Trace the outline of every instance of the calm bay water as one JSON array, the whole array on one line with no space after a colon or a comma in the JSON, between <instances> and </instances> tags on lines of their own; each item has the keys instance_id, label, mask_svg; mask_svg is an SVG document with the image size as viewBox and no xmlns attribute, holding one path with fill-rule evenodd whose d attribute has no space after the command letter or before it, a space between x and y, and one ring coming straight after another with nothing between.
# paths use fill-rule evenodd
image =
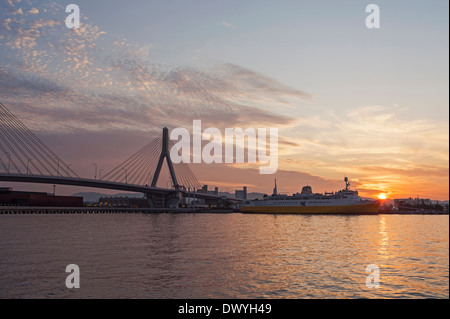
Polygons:
<instances>
[{"instance_id":1,"label":"calm bay water","mask_svg":"<svg viewBox=\"0 0 450 319\"><path fill-rule=\"evenodd\" d=\"M157 214L149 215L119 214L115 215L0 215L0 298L449 298L449 216L406 215L352 216L209 214ZM77 264L80 269L81 289L68 289L65 285L66 276L65 269L68 264ZM374 263L380 268L380 288L366 288L366 267Z\"/></svg>"}]
</instances>

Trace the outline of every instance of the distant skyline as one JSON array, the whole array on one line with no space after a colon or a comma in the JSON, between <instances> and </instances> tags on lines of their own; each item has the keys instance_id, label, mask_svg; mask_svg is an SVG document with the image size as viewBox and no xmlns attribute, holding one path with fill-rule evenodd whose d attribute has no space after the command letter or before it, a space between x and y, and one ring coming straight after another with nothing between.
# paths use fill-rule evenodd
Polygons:
<instances>
[{"instance_id":1,"label":"distant skyline","mask_svg":"<svg viewBox=\"0 0 450 319\"><path fill-rule=\"evenodd\" d=\"M279 170L275 175L265 176L258 173L258 165L190 164L200 182L229 191L248 185L250 192L270 193L277 177L280 192L298 192L303 185L310 184L316 193L342 189L344 176L348 176L361 195L375 197L384 193L390 198L416 196L445 200L449 198L449 36L448 1L276 1L101 1L58 1L8 0L0 2L0 101L41 138L81 176L92 177L92 162L109 171L156 136L164 126L192 128L192 120L201 120L205 127L277 127L280 135ZM81 12L81 28L71 30L65 27L65 6L71 3L78 4ZM381 11L381 29L367 29L365 6L375 2ZM85 190L61 187L66 194ZM20 185L26 189L38 187Z\"/></svg>"}]
</instances>

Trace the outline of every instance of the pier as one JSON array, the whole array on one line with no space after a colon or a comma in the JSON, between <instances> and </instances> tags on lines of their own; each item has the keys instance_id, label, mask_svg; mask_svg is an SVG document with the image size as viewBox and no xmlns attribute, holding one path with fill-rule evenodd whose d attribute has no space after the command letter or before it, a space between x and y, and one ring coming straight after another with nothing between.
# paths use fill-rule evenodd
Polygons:
<instances>
[{"instance_id":1,"label":"pier","mask_svg":"<svg viewBox=\"0 0 450 319\"><path fill-rule=\"evenodd\" d=\"M139 214L162 213L220 213L218 214L227 213L232 213L233 209L224 209L214 208L210 209L206 208L137 208L115 207L42 207L4 206L0 208L0 215L22 215L37 214L41 215L64 214Z\"/></svg>"}]
</instances>

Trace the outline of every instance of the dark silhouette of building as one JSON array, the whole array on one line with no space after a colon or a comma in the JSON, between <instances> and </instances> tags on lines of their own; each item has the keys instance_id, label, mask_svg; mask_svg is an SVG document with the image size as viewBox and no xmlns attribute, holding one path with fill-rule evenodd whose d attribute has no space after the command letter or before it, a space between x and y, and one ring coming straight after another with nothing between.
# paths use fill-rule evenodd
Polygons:
<instances>
[{"instance_id":1,"label":"dark silhouette of building","mask_svg":"<svg viewBox=\"0 0 450 319\"><path fill-rule=\"evenodd\" d=\"M103 197L99 198L99 206L104 207L124 207L129 208L127 207L136 208L146 208L150 207L148 199L144 198L126 197L121 197L113 196L111 197Z\"/></svg>"},{"instance_id":2,"label":"dark silhouette of building","mask_svg":"<svg viewBox=\"0 0 450 319\"><path fill-rule=\"evenodd\" d=\"M83 197L67 196L57 196L41 192L33 192L15 191L11 188L0 188L0 205L5 206L29 206L52 207L83 207Z\"/></svg>"}]
</instances>

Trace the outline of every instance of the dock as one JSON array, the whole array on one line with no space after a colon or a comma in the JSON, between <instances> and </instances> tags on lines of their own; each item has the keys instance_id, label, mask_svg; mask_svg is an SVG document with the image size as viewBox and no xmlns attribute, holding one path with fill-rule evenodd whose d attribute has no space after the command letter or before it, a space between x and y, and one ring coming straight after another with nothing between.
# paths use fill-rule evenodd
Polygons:
<instances>
[{"instance_id":1,"label":"dock","mask_svg":"<svg viewBox=\"0 0 450 319\"><path fill-rule=\"evenodd\" d=\"M199 208L201 209L193 208L137 208L115 207L43 207L7 206L2 206L0 209L0 215L17 215L38 214L42 215L59 214L139 214L162 213L217 213L221 214L226 213L232 213L233 209L211 209Z\"/></svg>"}]
</instances>

